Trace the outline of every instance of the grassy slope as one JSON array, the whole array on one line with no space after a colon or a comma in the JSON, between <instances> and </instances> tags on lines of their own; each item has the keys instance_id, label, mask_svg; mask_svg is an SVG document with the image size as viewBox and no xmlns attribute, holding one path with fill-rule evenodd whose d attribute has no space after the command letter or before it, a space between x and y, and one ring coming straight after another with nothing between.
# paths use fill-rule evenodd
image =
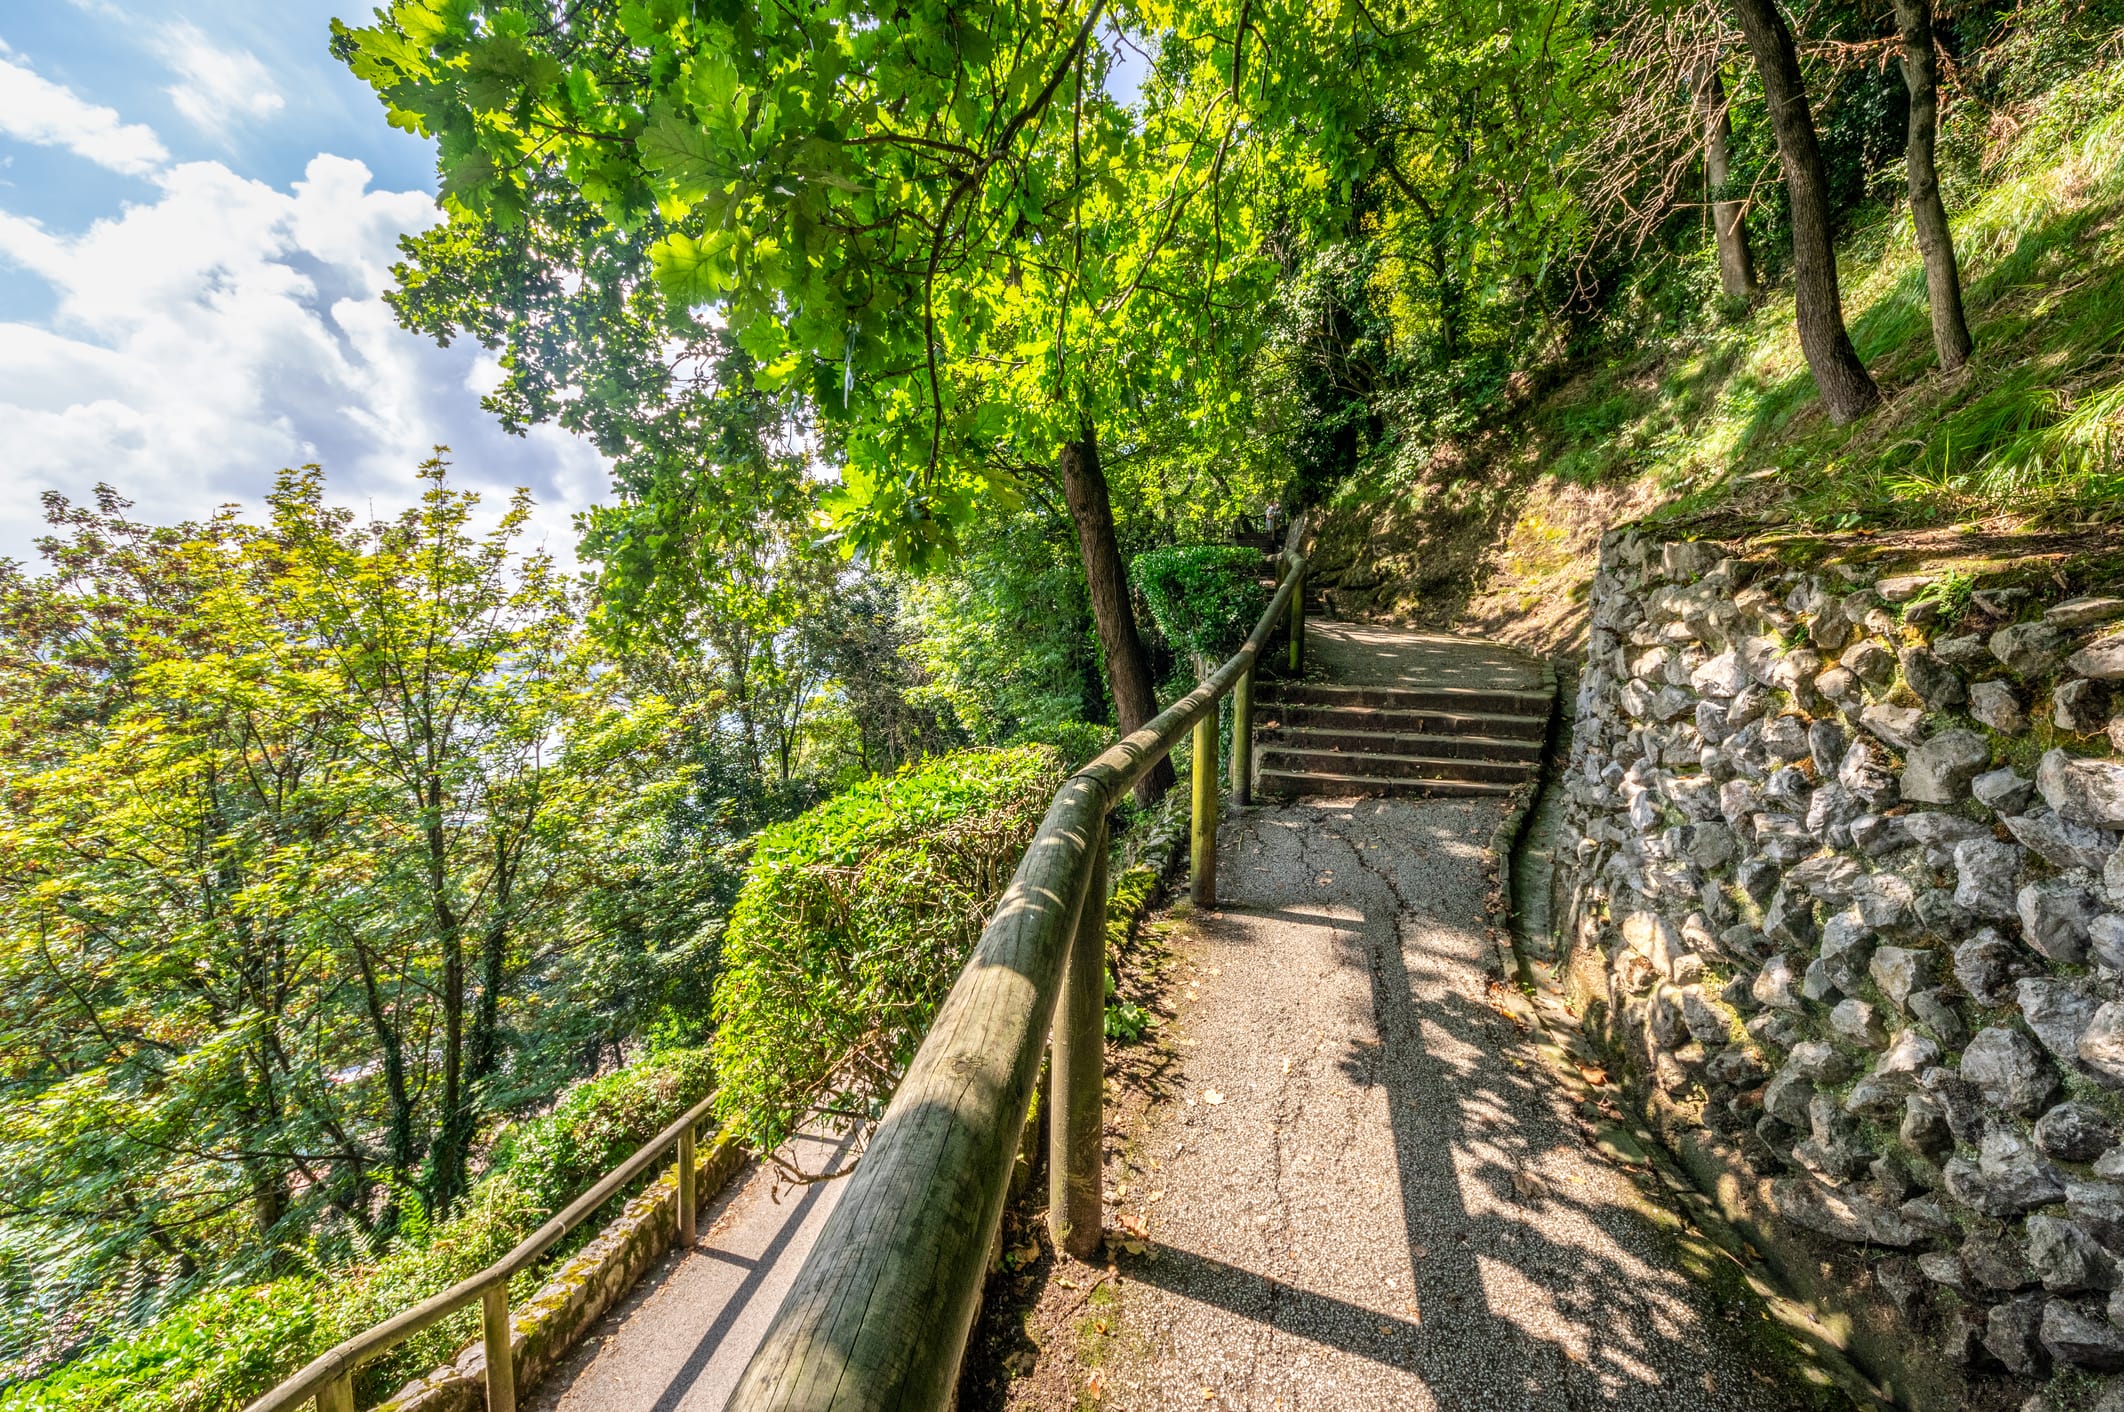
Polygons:
<instances>
[{"instance_id":1,"label":"grassy slope","mask_svg":"<svg viewBox=\"0 0 2124 1412\"><path fill-rule=\"evenodd\" d=\"M1956 526L1997 534L2124 519L2124 62L2097 69L2054 91L2015 125L1995 121L1984 160L1948 188L1977 357L1954 376L1936 371L1920 266L1905 212L1852 234L1842 252L1845 305L1855 342L1884 390L1884 409L1847 429L1826 421L1798 347L1789 290L1776 290L1742 321L1588 366L1517 414L1510 425L1413 489L1353 489L1329 520L1329 544L1387 582L1349 599L1348 610L1458 624L1541 647L1560 645L1578 636L1591 547L1606 524L1647 514L1680 530Z\"/></svg>"}]
</instances>

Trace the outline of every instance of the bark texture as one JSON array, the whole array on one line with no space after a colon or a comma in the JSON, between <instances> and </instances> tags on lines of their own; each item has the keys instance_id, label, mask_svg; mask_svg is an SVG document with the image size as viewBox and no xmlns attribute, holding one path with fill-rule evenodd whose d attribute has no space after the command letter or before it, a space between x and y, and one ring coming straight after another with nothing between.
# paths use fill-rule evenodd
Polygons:
<instances>
[{"instance_id":1,"label":"bark texture","mask_svg":"<svg viewBox=\"0 0 2124 1412\"><path fill-rule=\"evenodd\" d=\"M1730 146L1731 126L1726 95L1716 66L1705 68L1697 91L1705 125L1705 167L1722 289L1729 301L1751 302L1757 291L1757 277L1744 225L1746 202L1723 196L1731 180Z\"/></svg>"},{"instance_id":2,"label":"bark texture","mask_svg":"<svg viewBox=\"0 0 2124 1412\"><path fill-rule=\"evenodd\" d=\"M1946 211L1940 192L1935 153L1938 124L1938 67L1929 0L1893 0L1901 44L1900 63L1910 100L1906 152L1906 174L1916 239L1925 268L1929 309L1939 365L1949 373L1965 365L1974 347L1966 322L1958 268Z\"/></svg>"},{"instance_id":3,"label":"bark texture","mask_svg":"<svg viewBox=\"0 0 2124 1412\"><path fill-rule=\"evenodd\" d=\"M1104 654L1121 732L1128 734L1144 726L1158 713L1154 685L1146 654L1134 620L1125 569L1119 553L1110 499L1093 431L1088 427L1080 438L1062 447L1058 460L1065 494L1078 535L1091 606ZM1157 801L1172 786L1175 776L1169 761L1161 760L1135 787L1135 796L1142 805Z\"/></svg>"},{"instance_id":4,"label":"bark texture","mask_svg":"<svg viewBox=\"0 0 2124 1412\"><path fill-rule=\"evenodd\" d=\"M1880 394L1854 349L1843 317L1828 203L1828 183L1793 38L1774 0L1733 0L1734 10L1762 80L1789 195L1792 228L1797 329L1805 357L1831 420L1841 425L1855 420L1879 405Z\"/></svg>"}]
</instances>

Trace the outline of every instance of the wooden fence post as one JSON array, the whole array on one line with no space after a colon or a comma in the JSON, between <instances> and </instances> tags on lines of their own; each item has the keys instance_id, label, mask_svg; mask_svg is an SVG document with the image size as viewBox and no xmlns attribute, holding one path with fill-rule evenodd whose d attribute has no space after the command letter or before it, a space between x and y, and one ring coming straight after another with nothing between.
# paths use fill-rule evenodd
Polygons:
<instances>
[{"instance_id":1,"label":"wooden fence post","mask_svg":"<svg viewBox=\"0 0 2124 1412\"><path fill-rule=\"evenodd\" d=\"M1288 668L1293 677L1302 674L1305 632L1305 620L1303 600L1304 588L1304 574L1302 569L1295 572L1289 607L1289 637Z\"/></svg>"},{"instance_id":2,"label":"wooden fence post","mask_svg":"<svg viewBox=\"0 0 2124 1412\"><path fill-rule=\"evenodd\" d=\"M677 1244L680 1249L689 1249L695 1244L697 1235L697 1165L695 1128L689 1124L681 1133L678 1141Z\"/></svg>"},{"instance_id":3,"label":"wooden fence post","mask_svg":"<svg viewBox=\"0 0 2124 1412\"><path fill-rule=\"evenodd\" d=\"M1235 806L1245 806L1251 803L1252 765L1251 742L1253 711L1254 666L1251 662L1235 684L1232 695L1233 713L1231 749L1229 764L1231 798Z\"/></svg>"},{"instance_id":4,"label":"wooden fence post","mask_svg":"<svg viewBox=\"0 0 2124 1412\"><path fill-rule=\"evenodd\" d=\"M315 1400L316 1412L355 1412L351 1373L333 1379L318 1390Z\"/></svg>"},{"instance_id":5,"label":"wooden fence post","mask_svg":"<svg viewBox=\"0 0 2124 1412\"><path fill-rule=\"evenodd\" d=\"M508 1285L504 1279L483 1291L483 1338L486 1357L486 1376L487 1412L515 1412L516 1405L512 1346L508 1301Z\"/></svg>"},{"instance_id":6,"label":"wooden fence post","mask_svg":"<svg viewBox=\"0 0 2124 1412\"><path fill-rule=\"evenodd\" d=\"M1216 839L1218 823L1218 712L1214 704L1194 726L1192 776L1191 903L1200 909L1216 906Z\"/></svg>"},{"instance_id":7,"label":"wooden fence post","mask_svg":"<svg viewBox=\"0 0 2124 1412\"><path fill-rule=\"evenodd\" d=\"M1056 1247L1083 1261L1095 1257L1102 1243L1104 1007L1107 893L1107 829L1103 818L1090 841L1087 885L1070 948L1053 1027L1049 1103L1049 1232Z\"/></svg>"}]
</instances>

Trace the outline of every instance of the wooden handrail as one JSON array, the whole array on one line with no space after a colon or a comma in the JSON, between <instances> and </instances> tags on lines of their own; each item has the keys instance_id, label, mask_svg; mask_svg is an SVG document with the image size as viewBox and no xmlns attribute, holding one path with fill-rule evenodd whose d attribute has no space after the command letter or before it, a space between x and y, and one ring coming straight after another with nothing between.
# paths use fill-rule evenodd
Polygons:
<instances>
[{"instance_id":1,"label":"wooden handrail","mask_svg":"<svg viewBox=\"0 0 2124 1412\"><path fill-rule=\"evenodd\" d=\"M683 1148L682 1158L691 1161L695 1126L707 1115L713 1096L702 1100L496 1262L417 1305L333 1347L249 1405L244 1412L284 1412L315 1396L319 1412L352 1412L351 1379L356 1369L445 1317L479 1300L485 1304L484 1335L489 1355L488 1412L513 1412L514 1396L506 1298L509 1281L634 1180L646 1173L674 1144ZM694 1188L691 1171L680 1172L680 1205L684 1207ZM680 1238L691 1236L689 1213L681 1210Z\"/></svg>"},{"instance_id":2,"label":"wooden handrail","mask_svg":"<svg viewBox=\"0 0 2124 1412\"><path fill-rule=\"evenodd\" d=\"M1053 1191L1090 1210L1091 1230L1082 1229L1081 1212L1049 1211L1058 1239L1082 1255L1099 1244L1099 1064L1086 1058L1103 1052L1102 1007L1084 995L1063 999L1065 970L1080 987L1103 973L1104 898L1090 895L1105 854L1106 816L1132 785L1200 721L1194 760L1199 801L1204 771L1215 800L1217 702L1250 674L1288 607L1294 624L1291 666L1301 665L1304 521L1293 522L1282 557L1286 570L1267 610L1241 649L1174 705L1070 777L1058 791L975 949L947 995L869 1145L727 1405L729 1412L925 1412L949 1407L989 1261L1041 1058L1059 1006L1071 1032L1058 1038L1050 1132Z\"/></svg>"}]
</instances>

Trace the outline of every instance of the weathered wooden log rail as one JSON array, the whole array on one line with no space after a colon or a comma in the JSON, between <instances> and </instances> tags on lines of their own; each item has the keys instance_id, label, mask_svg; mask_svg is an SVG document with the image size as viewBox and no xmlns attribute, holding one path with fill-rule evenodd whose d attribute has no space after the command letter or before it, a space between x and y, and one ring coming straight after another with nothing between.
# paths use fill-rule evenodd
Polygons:
<instances>
[{"instance_id":1,"label":"weathered wooden log rail","mask_svg":"<svg viewBox=\"0 0 2124 1412\"><path fill-rule=\"evenodd\" d=\"M251 1404L244 1412L284 1412L314 1397L316 1412L354 1412L352 1377L359 1368L442 1319L476 1301L482 1304L482 1331L486 1357L485 1391L487 1412L515 1412L516 1394L508 1296L510 1280L676 1148L677 1182L677 1245L684 1249L695 1241L698 1204L696 1135L713 1098L705 1098L492 1265L390 1319L333 1347Z\"/></svg>"},{"instance_id":2,"label":"weathered wooden log rail","mask_svg":"<svg viewBox=\"0 0 2124 1412\"><path fill-rule=\"evenodd\" d=\"M1239 801L1250 792L1251 755L1244 745L1255 663L1287 610L1290 615L1290 666L1303 665L1303 521L1291 525L1275 597L1243 647L1179 702L1073 775L1058 791L976 948L948 994L856 1169L727 1405L732 1412L931 1412L950 1407L1040 1065L1052 1033L1049 1116L1050 1228L1057 1245L1082 1258L1101 1244L1104 925L1103 907L1108 815L1136 781L1193 729L1193 898L1198 906L1214 903L1219 701L1235 692L1232 787Z\"/></svg>"}]
</instances>

